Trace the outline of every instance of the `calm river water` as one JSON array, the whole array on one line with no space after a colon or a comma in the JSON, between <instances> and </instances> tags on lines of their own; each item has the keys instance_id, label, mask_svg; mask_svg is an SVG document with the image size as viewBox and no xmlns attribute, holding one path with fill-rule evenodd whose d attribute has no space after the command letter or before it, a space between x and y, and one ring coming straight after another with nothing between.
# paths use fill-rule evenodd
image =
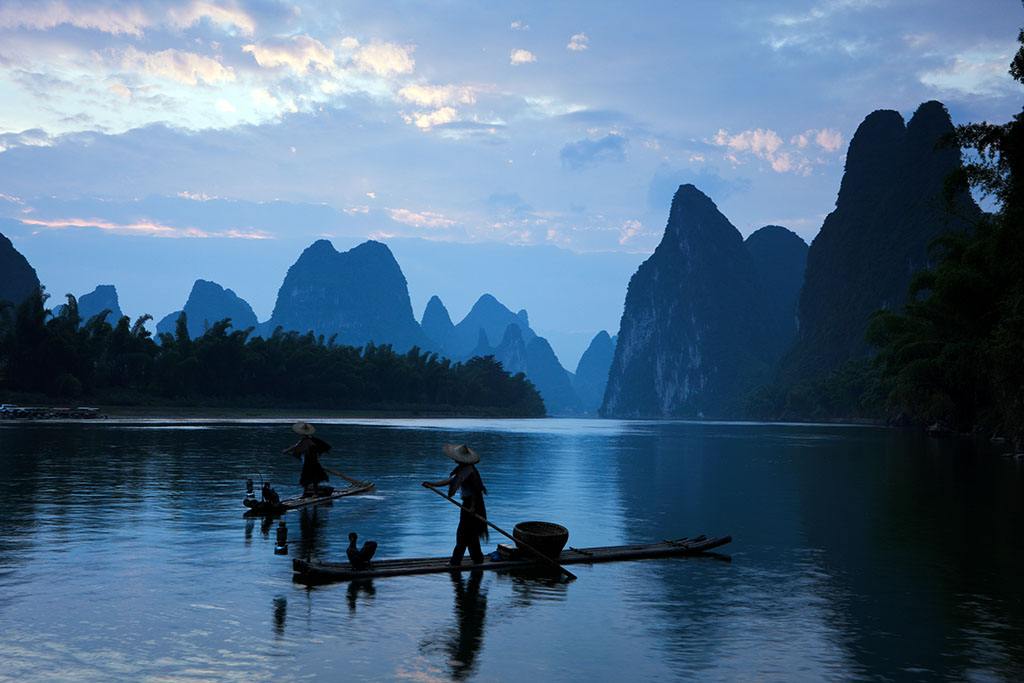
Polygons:
<instances>
[{"instance_id":1,"label":"calm river water","mask_svg":"<svg viewBox=\"0 0 1024 683\"><path fill-rule=\"evenodd\" d=\"M894 679L1021 680L1024 676L1024 467L960 440L936 440L891 430L858 427L553 420L425 420L333 421L317 432L335 446L326 464L377 483L376 493L285 515L292 542L289 558L273 555L273 532L241 517L245 477L267 477L282 494L295 492L299 466L279 450L294 440L283 423L0 425L0 680L406 680L565 681L688 679L747 680ZM491 573L454 580L446 575L401 577L307 589L291 582L291 556L342 559L350 529L380 542L379 558L449 554L459 512L418 485L421 480L442 478L451 468L439 449L444 441L468 442L480 451L491 519L502 526L537 517L567 525L574 546L640 542L700 534L733 536L728 561L696 558L579 566L574 584Z\"/></svg>"}]
</instances>

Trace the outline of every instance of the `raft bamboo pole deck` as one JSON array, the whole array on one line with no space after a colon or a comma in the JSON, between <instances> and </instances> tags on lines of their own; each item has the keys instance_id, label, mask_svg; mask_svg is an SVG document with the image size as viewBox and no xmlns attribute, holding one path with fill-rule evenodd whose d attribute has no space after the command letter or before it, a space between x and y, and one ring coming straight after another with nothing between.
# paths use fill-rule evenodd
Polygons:
<instances>
[{"instance_id":1,"label":"raft bamboo pole deck","mask_svg":"<svg viewBox=\"0 0 1024 683\"><path fill-rule=\"evenodd\" d=\"M349 563L337 563L298 559L293 559L294 580L308 585L341 581L434 573L461 572L478 570L499 571L514 569L543 569L548 566L536 559L528 557L505 560L486 560L480 564L464 561L461 565L450 566L448 557L411 558L375 561L366 569L353 569ZM708 538L702 535L695 538L686 538L656 543L582 548L569 548L563 551L557 559L560 564L589 564L603 562L666 558L702 554L731 542L731 536Z\"/></svg>"},{"instance_id":2,"label":"raft bamboo pole deck","mask_svg":"<svg viewBox=\"0 0 1024 683\"><path fill-rule=\"evenodd\" d=\"M245 513L248 516L258 516L282 514L287 511L348 496L369 492L374 488L374 484L370 482L359 482L359 484L340 489L336 489L327 495L310 496L306 497L298 496L282 499L279 506L271 508L261 501L256 501L254 505Z\"/></svg>"}]
</instances>

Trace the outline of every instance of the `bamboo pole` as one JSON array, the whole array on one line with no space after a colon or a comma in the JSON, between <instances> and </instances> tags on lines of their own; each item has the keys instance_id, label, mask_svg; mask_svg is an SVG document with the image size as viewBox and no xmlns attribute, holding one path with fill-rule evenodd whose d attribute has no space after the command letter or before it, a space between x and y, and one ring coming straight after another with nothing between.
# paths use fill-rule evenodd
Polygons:
<instances>
[{"instance_id":1,"label":"bamboo pole","mask_svg":"<svg viewBox=\"0 0 1024 683\"><path fill-rule=\"evenodd\" d=\"M329 467L325 466L321 463L321 466L323 466L324 470L331 474L338 476L346 480L355 485L359 486L363 486L370 482L363 481L352 478L339 471Z\"/></svg>"},{"instance_id":2,"label":"bamboo pole","mask_svg":"<svg viewBox=\"0 0 1024 683\"><path fill-rule=\"evenodd\" d=\"M443 493L436 488L424 482L423 486L465 511L472 515L511 540L520 546L530 551L540 559L558 570L572 581L579 578L556 561L520 539L517 539L504 530L460 503L453 498Z\"/></svg>"}]
</instances>

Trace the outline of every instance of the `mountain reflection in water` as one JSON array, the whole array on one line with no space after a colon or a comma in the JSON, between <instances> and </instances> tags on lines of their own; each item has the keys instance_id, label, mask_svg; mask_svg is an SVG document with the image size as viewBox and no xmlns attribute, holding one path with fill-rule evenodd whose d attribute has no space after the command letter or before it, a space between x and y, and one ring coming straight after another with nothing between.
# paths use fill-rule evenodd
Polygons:
<instances>
[{"instance_id":1,"label":"mountain reflection in water","mask_svg":"<svg viewBox=\"0 0 1024 683\"><path fill-rule=\"evenodd\" d=\"M250 679L346 676L353 679L482 680L934 678L1021 679L1024 675L1024 558L1019 546L1024 517L1024 471L1017 461L999 458L971 440L936 440L893 430L836 426L561 420L347 420L316 424L333 449L325 464L376 484L375 492L285 514L290 554L273 554L276 521L243 519L245 479L264 477L284 496L297 493L298 464L277 452L292 439L287 425L255 421L202 425L0 424L0 652L5 676L20 680ZM292 557L343 560L350 530L380 543L376 559L448 555L459 511L418 486L449 466L439 447L444 441L468 442L481 453L489 517L505 529L529 518L565 524L573 547L652 541L701 533L733 535L729 563L699 558L573 566L580 579L568 584L545 577L496 573L410 576L308 589L291 581Z\"/></svg>"}]
</instances>

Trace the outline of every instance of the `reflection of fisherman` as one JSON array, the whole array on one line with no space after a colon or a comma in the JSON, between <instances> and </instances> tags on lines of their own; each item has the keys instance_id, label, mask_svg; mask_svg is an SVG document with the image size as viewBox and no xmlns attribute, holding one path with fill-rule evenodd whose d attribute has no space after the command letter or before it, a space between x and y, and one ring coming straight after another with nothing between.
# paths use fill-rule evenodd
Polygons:
<instances>
[{"instance_id":1,"label":"reflection of fisherman","mask_svg":"<svg viewBox=\"0 0 1024 683\"><path fill-rule=\"evenodd\" d=\"M487 523L476 517L473 513L486 520L486 511L484 501L486 490L475 464L480 461L480 456L465 444L461 445L445 444L443 448L445 454L458 464L447 479L436 482L423 482L423 486L443 487L448 485L448 494L450 498L460 489L464 508L460 515L460 519L456 534L456 544L449 564L455 566L460 565L467 548L474 563L479 564L484 561L479 539L488 537Z\"/></svg>"},{"instance_id":2,"label":"reflection of fisherman","mask_svg":"<svg viewBox=\"0 0 1024 683\"><path fill-rule=\"evenodd\" d=\"M473 673L475 658L481 647L484 633L484 624L487 606L487 592L481 592L480 588L483 571L475 570L470 573L468 583L464 584L461 573L452 573L451 577L455 593L455 609L458 626L456 637L448 643L447 648L452 668L452 679L463 680Z\"/></svg>"},{"instance_id":3,"label":"reflection of fisherman","mask_svg":"<svg viewBox=\"0 0 1024 683\"><path fill-rule=\"evenodd\" d=\"M328 481L328 475L318 460L320 456L330 451L331 447L328 443L314 436L315 428L308 423L300 421L293 424L292 430L301 436L299 441L291 447L285 449L281 452L297 458L302 458L303 463L299 483L303 488L305 496L317 495L318 484Z\"/></svg>"}]
</instances>

